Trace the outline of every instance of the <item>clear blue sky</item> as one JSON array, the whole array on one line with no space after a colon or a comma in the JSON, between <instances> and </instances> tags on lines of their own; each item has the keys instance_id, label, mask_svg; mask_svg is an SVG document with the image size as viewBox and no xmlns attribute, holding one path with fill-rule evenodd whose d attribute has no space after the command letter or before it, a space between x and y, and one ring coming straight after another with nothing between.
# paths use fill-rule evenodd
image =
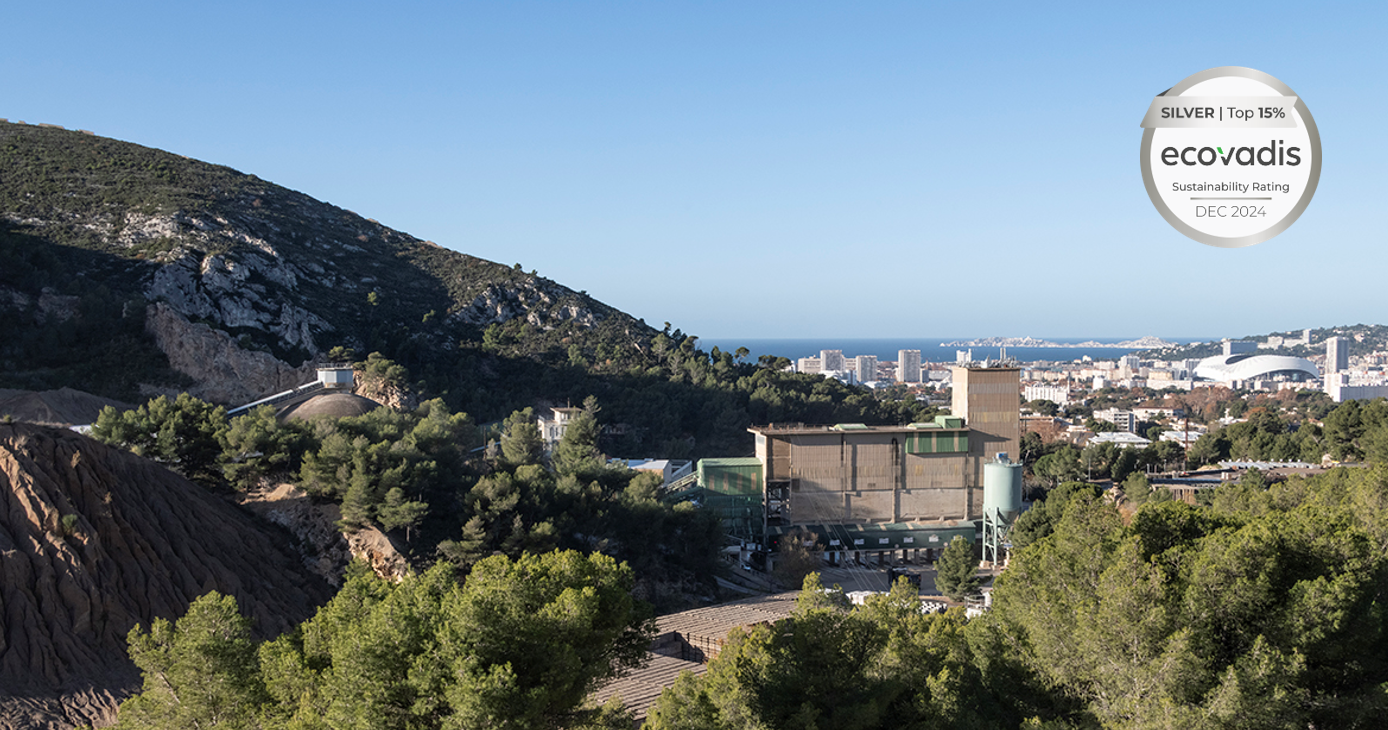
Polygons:
<instances>
[{"instance_id":1,"label":"clear blue sky","mask_svg":"<svg viewBox=\"0 0 1388 730\"><path fill-rule=\"evenodd\" d=\"M1385 321L1384 202L1388 188L1385 4L1046 3L574 2L552 3L32 3L8 6L0 55L0 118L60 124L232 166L457 250L537 271L658 325L665 320L702 337L1127 336L1229 336L1314 326ZM1305 99L1321 131L1325 161L1317 197L1297 224L1277 238L1247 249L1218 250L1184 238L1159 216L1146 196L1139 169L1140 120L1153 96L1190 74L1220 65L1245 65L1276 75Z\"/></svg>"}]
</instances>

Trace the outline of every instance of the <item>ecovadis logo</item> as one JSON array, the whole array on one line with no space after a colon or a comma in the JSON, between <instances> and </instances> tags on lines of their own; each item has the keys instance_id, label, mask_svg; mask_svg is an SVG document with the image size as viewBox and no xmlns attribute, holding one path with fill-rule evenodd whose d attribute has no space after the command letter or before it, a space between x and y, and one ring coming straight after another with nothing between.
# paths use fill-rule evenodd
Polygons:
<instances>
[{"instance_id":1,"label":"ecovadis logo","mask_svg":"<svg viewBox=\"0 0 1388 730\"><path fill-rule=\"evenodd\" d=\"M1240 166L1274 166L1289 165L1296 166L1300 164L1299 147L1286 147L1282 140L1271 140L1268 146L1256 149L1252 147L1229 147L1227 154L1222 146L1212 148L1207 146L1198 149L1192 146L1185 147L1178 152L1177 147L1167 147L1162 150L1161 157L1162 162L1170 167L1178 164L1210 166L1218 162L1228 166L1231 162Z\"/></svg>"},{"instance_id":2,"label":"ecovadis logo","mask_svg":"<svg viewBox=\"0 0 1388 730\"><path fill-rule=\"evenodd\" d=\"M1217 247L1242 247L1268 240L1290 227L1310 203L1319 179L1321 161L1319 132L1304 102L1276 78L1254 69L1220 66L1191 76L1154 98L1143 121L1142 168L1144 182L1154 206L1173 227L1194 240Z\"/></svg>"}]
</instances>

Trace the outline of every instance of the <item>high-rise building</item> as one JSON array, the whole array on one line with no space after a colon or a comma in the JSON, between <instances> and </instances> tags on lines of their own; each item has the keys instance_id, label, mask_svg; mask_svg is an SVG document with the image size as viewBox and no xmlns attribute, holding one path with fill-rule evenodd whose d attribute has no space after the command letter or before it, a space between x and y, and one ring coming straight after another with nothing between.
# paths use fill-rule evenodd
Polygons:
<instances>
[{"instance_id":1,"label":"high-rise building","mask_svg":"<svg viewBox=\"0 0 1388 730\"><path fill-rule=\"evenodd\" d=\"M1237 341L1225 340L1223 343L1223 355L1227 356L1239 354L1256 352L1258 343L1250 341Z\"/></svg>"},{"instance_id":2,"label":"high-rise building","mask_svg":"<svg viewBox=\"0 0 1388 730\"><path fill-rule=\"evenodd\" d=\"M863 383L872 382L877 380L878 357L871 355L860 355L855 358L855 369L858 382Z\"/></svg>"},{"instance_id":3,"label":"high-rise building","mask_svg":"<svg viewBox=\"0 0 1388 730\"><path fill-rule=\"evenodd\" d=\"M1326 339L1326 355L1325 374L1339 373L1348 369L1348 343L1339 337L1331 337Z\"/></svg>"},{"instance_id":4,"label":"high-rise building","mask_svg":"<svg viewBox=\"0 0 1388 730\"><path fill-rule=\"evenodd\" d=\"M842 371L846 369L845 359L841 350L822 350L820 354L821 366L823 371Z\"/></svg>"},{"instance_id":5,"label":"high-rise building","mask_svg":"<svg viewBox=\"0 0 1388 730\"><path fill-rule=\"evenodd\" d=\"M1063 385L1032 384L1023 388L1023 396L1026 401L1041 400L1047 400L1060 405L1066 405L1069 401L1069 388Z\"/></svg>"},{"instance_id":6,"label":"high-rise building","mask_svg":"<svg viewBox=\"0 0 1388 730\"><path fill-rule=\"evenodd\" d=\"M922 379L921 354L920 350L898 350L897 381L905 383L919 383Z\"/></svg>"},{"instance_id":7,"label":"high-rise building","mask_svg":"<svg viewBox=\"0 0 1388 730\"><path fill-rule=\"evenodd\" d=\"M808 357L810 358L799 358L797 362L797 372L802 373L817 374L823 371L821 358Z\"/></svg>"}]
</instances>

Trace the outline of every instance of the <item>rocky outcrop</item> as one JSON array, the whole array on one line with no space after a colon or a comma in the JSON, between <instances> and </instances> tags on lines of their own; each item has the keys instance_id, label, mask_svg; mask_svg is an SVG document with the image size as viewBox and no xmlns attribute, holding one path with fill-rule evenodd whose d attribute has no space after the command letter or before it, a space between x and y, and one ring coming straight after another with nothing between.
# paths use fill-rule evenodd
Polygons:
<instances>
[{"instance_id":1,"label":"rocky outcrop","mask_svg":"<svg viewBox=\"0 0 1388 730\"><path fill-rule=\"evenodd\" d=\"M207 253L186 245L180 249L185 255L157 268L144 292L149 299L163 302L184 316L209 319L229 328L252 328L276 335L285 346L298 347L312 353L318 350L315 334L333 330L330 323L287 298L296 292L300 271L276 257L243 251L238 258L224 253ZM255 239L263 250L273 251L266 242ZM265 284L256 282L274 284L274 292Z\"/></svg>"},{"instance_id":2,"label":"rocky outcrop","mask_svg":"<svg viewBox=\"0 0 1388 730\"><path fill-rule=\"evenodd\" d=\"M354 375L354 393L364 398L368 399L397 411L412 411L420 406L419 396L404 386L389 382L381 377L358 370Z\"/></svg>"},{"instance_id":3,"label":"rocky outcrop","mask_svg":"<svg viewBox=\"0 0 1388 730\"><path fill-rule=\"evenodd\" d=\"M197 384L187 389L192 395L214 403L239 405L302 385L314 379L314 368L309 362L295 368L265 352L242 350L227 333L202 324L194 324L167 303L160 302L148 306L146 312L146 327L174 369L192 378Z\"/></svg>"},{"instance_id":4,"label":"rocky outcrop","mask_svg":"<svg viewBox=\"0 0 1388 730\"><path fill-rule=\"evenodd\" d=\"M367 526L345 534L352 557L366 561L370 565L377 576L395 582L403 580L411 571L408 561L393 540L386 534L374 527Z\"/></svg>"},{"instance_id":5,"label":"rocky outcrop","mask_svg":"<svg viewBox=\"0 0 1388 730\"><path fill-rule=\"evenodd\" d=\"M547 286L544 280L532 276L506 285L491 284L477 294L470 302L455 313L455 317L470 324L480 326L505 322L521 316L533 326L550 330L558 323L569 321L587 329L594 326L603 318L576 301L560 301L574 299L571 291L556 285Z\"/></svg>"},{"instance_id":6,"label":"rocky outcrop","mask_svg":"<svg viewBox=\"0 0 1388 730\"><path fill-rule=\"evenodd\" d=\"M283 526L295 536L304 565L332 585L339 585L345 567L354 555L337 525L341 518L339 506L333 503L315 503L306 492L290 483L278 483L237 496L238 502L267 521Z\"/></svg>"},{"instance_id":7,"label":"rocky outcrop","mask_svg":"<svg viewBox=\"0 0 1388 730\"><path fill-rule=\"evenodd\" d=\"M134 625L182 615L192 600L212 590L235 596L261 637L275 636L306 618L331 595L328 584L305 568L285 533L258 521L231 504L154 463L65 430L0 423L0 640L0 728L64 728L87 723L109 724L117 702L139 688L139 675L125 654L125 637Z\"/></svg>"},{"instance_id":8,"label":"rocky outcrop","mask_svg":"<svg viewBox=\"0 0 1388 730\"><path fill-rule=\"evenodd\" d=\"M286 528L295 536L305 565L331 584L339 585L345 568L351 559L365 560L379 577L398 582L411 572L409 562L392 538L373 526L353 528L350 532L342 532L339 525L341 518L340 506L333 503L315 503L306 492L289 483L267 485L238 497L238 502L265 519Z\"/></svg>"}]
</instances>

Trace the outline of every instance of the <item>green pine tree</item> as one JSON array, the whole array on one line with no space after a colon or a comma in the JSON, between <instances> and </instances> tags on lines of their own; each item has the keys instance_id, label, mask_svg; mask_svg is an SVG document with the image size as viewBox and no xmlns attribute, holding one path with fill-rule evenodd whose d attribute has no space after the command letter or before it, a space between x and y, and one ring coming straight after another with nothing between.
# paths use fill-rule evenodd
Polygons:
<instances>
[{"instance_id":1,"label":"green pine tree","mask_svg":"<svg viewBox=\"0 0 1388 730\"><path fill-rule=\"evenodd\" d=\"M944 595L956 601L962 601L968 596L975 593L981 584L981 580L977 577L977 561L974 556L972 545L962 537L956 536L945 549L937 564L936 587Z\"/></svg>"},{"instance_id":2,"label":"green pine tree","mask_svg":"<svg viewBox=\"0 0 1388 730\"><path fill-rule=\"evenodd\" d=\"M201 727L253 728L262 705L269 700L258 668L257 645L250 634L250 621L240 613L234 598L211 592L192 602L186 614L174 623L157 618L147 633L138 625L128 634L130 657L144 674L144 691L121 704L118 728L148 730Z\"/></svg>"}]
</instances>

